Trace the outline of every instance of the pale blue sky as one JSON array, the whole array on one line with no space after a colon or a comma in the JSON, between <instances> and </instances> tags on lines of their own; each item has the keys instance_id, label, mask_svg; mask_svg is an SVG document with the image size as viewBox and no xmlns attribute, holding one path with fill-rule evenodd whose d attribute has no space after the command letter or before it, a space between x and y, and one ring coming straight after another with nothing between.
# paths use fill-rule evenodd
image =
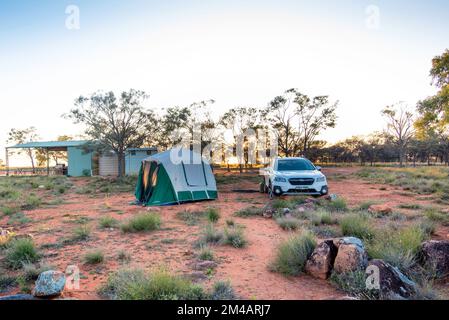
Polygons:
<instances>
[{"instance_id":1,"label":"pale blue sky","mask_svg":"<svg viewBox=\"0 0 449 320\"><path fill-rule=\"evenodd\" d=\"M143 89L150 93L149 107L187 105L192 102L211 98L216 100L217 113L236 106L265 106L274 96L293 86L310 95L329 94L333 100L340 100L338 126L324 134L323 138L334 141L356 134L365 134L382 127L379 111L386 105L402 100L412 104L434 92L428 74L432 58L449 47L449 3L445 1L244 1L178 1L103 0L99 1L12 1L0 1L0 103L2 114L0 121L0 149L4 147L7 131L12 127L36 126L43 140L53 139L60 134L82 133L82 129L59 117L72 107L75 97L99 90ZM80 30L69 30L65 28L66 5L77 5L80 10ZM379 29L368 28L366 8L372 5L380 9Z\"/></svg>"}]
</instances>

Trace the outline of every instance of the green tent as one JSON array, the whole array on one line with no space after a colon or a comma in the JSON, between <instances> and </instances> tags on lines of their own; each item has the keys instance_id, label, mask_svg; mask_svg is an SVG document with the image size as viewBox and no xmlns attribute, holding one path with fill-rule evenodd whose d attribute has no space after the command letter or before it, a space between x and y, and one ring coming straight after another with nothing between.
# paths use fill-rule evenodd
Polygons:
<instances>
[{"instance_id":1,"label":"green tent","mask_svg":"<svg viewBox=\"0 0 449 320\"><path fill-rule=\"evenodd\" d=\"M158 205L178 204L185 202L214 199L217 199L217 193L216 182L209 162L203 157L197 153L185 148L175 148L149 157L142 161L137 184L135 195L138 201L147 206Z\"/></svg>"}]
</instances>

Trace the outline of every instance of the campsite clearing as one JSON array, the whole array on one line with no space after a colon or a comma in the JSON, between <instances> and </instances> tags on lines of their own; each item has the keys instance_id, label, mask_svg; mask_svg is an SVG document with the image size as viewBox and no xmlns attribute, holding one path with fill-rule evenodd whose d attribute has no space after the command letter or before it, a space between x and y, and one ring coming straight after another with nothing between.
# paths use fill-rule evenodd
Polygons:
<instances>
[{"instance_id":1,"label":"campsite clearing","mask_svg":"<svg viewBox=\"0 0 449 320\"><path fill-rule=\"evenodd\" d=\"M209 288L218 280L229 280L238 296L247 299L336 299L347 296L328 282L303 274L289 278L270 271L269 265L276 253L277 246L297 230L285 231L272 219L261 217L256 210L251 211L254 215L235 215L239 211L252 207L261 208L269 202L267 195L258 193L258 177L254 174L217 172L218 200L160 207L142 207L129 204L134 201L134 183L129 182L119 188L114 180L97 180L93 178L68 178L61 181L47 181L48 187L41 188L45 181L33 182L39 178L0 178L2 189L0 226L14 229L17 234L31 234L40 255L41 267L50 266L64 272L70 265L80 269L80 289L66 290L65 297L80 299L102 299L97 290L105 284L110 273L123 268L134 268L153 270L164 267L174 273L188 276ZM365 208L372 203L381 204L393 208L394 213L390 216L374 217L370 219L373 227L392 224L403 225L414 223L426 217L426 209L433 208L437 211L447 208L447 204L437 202L429 195L419 195L397 186L369 181L354 174L361 168L324 168L324 172L328 176L330 191L342 197L350 208ZM0 288L0 296L29 290L23 280L24 270L9 270L4 263L6 252L0 248L0 277L11 279L9 287ZM215 232L207 235L221 236L234 243L243 236L247 242L242 246L221 244L198 248L198 241L204 237L205 227L214 225L207 230ZM301 221L301 227L308 227L321 239L332 233L339 235L339 226L330 220L329 224L314 222ZM449 228L447 224L437 220L438 216L431 216L437 221L432 239L448 240ZM447 298L448 293L444 283L437 282L434 287L439 294ZM30 189L41 202L27 208L27 201L33 204L25 195L29 197ZM93 252L102 257L93 263L86 263L86 255ZM137 232L124 232L121 228L123 224L136 226ZM344 214L336 210L333 217L339 220ZM201 263L200 255L215 262ZM150 213L152 215L136 221L135 217ZM23 204L19 207L10 206L18 200ZM209 208L215 208L215 214L207 213ZM232 235L229 230L239 230ZM62 186L65 192L57 192Z\"/></svg>"}]
</instances>

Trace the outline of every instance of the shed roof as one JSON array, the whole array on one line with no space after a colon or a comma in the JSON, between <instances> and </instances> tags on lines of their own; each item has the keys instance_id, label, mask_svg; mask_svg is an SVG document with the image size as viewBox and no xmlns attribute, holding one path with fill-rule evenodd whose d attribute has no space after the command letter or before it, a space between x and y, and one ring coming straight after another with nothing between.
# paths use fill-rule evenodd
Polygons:
<instances>
[{"instance_id":1,"label":"shed roof","mask_svg":"<svg viewBox=\"0 0 449 320\"><path fill-rule=\"evenodd\" d=\"M83 145L89 142L88 140L80 140L76 141L58 141L36 142L30 142L22 144L18 144L13 146L7 147L10 148L43 148L47 149L57 148L78 147Z\"/></svg>"}]
</instances>

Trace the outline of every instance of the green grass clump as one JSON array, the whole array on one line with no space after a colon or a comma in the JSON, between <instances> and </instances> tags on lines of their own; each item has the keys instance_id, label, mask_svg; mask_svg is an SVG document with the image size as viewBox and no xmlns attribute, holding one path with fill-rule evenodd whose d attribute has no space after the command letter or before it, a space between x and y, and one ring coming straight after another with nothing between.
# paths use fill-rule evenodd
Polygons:
<instances>
[{"instance_id":1,"label":"green grass clump","mask_svg":"<svg viewBox=\"0 0 449 320\"><path fill-rule=\"evenodd\" d=\"M73 229L73 234L71 238L74 242L80 241L84 241L89 239L91 232L91 231L90 227L86 225L82 225Z\"/></svg>"},{"instance_id":2,"label":"green grass clump","mask_svg":"<svg viewBox=\"0 0 449 320\"><path fill-rule=\"evenodd\" d=\"M104 260L104 255L102 251L100 250L94 250L89 252L84 255L84 262L91 265L98 264L102 263Z\"/></svg>"},{"instance_id":3,"label":"green grass clump","mask_svg":"<svg viewBox=\"0 0 449 320\"><path fill-rule=\"evenodd\" d=\"M161 219L158 214L149 212L150 213L142 213L130 219L125 223L121 225L121 230L126 233L141 232L148 231L152 231L160 229L161 225Z\"/></svg>"},{"instance_id":4,"label":"green grass clump","mask_svg":"<svg viewBox=\"0 0 449 320\"><path fill-rule=\"evenodd\" d=\"M273 208L278 210L281 209L286 208L290 208L290 209L294 207L294 204L291 202L287 200L281 199L274 199L271 204Z\"/></svg>"},{"instance_id":5,"label":"green grass clump","mask_svg":"<svg viewBox=\"0 0 449 320\"><path fill-rule=\"evenodd\" d=\"M258 207L250 206L251 207L247 207L236 212L235 213L234 215L238 217L247 217L258 216L262 216L263 214L263 209Z\"/></svg>"},{"instance_id":6,"label":"green grass clump","mask_svg":"<svg viewBox=\"0 0 449 320\"><path fill-rule=\"evenodd\" d=\"M99 227L104 229L107 228L112 228L117 226L119 221L110 216L104 216L100 218L99 223Z\"/></svg>"},{"instance_id":7,"label":"green grass clump","mask_svg":"<svg viewBox=\"0 0 449 320\"><path fill-rule=\"evenodd\" d=\"M23 207L24 210L32 210L37 208L42 204L42 200L37 196L33 194L30 194L25 200L25 204Z\"/></svg>"},{"instance_id":8,"label":"green grass clump","mask_svg":"<svg viewBox=\"0 0 449 320\"><path fill-rule=\"evenodd\" d=\"M339 197L334 200L330 201L327 202L325 206L328 210L335 212L343 212L348 210L347 204L345 199Z\"/></svg>"},{"instance_id":9,"label":"green grass clump","mask_svg":"<svg viewBox=\"0 0 449 320\"><path fill-rule=\"evenodd\" d=\"M385 230L379 234L372 240L367 243L367 251L369 256L374 259L381 259L400 269L403 273L408 273L416 262L416 254L417 254L422 242L426 239L426 235L422 229L417 225L413 225L397 230Z\"/></svg>"},{"instance_id":10,"label":"green grass clump","mask_svg":"<svg viewBox=\"0 0 449 320\"><path fill-rule=\"evenodd\" d=\"M0 274L0 293L4 292L13 287L17 285L17 278L11 276Z\"/></svg>"},{"instance_id":11,"label":"green grass clump","mask_svg":"<svg viewBox=\"0 0 449 320\"><path fill-rule=\"evenodd\" d=\"M201 238L199 242L200 247L201 246L207 244L220 244L223 242L224 236L223 232L220 231L215 228L213 224L209 223L205 227Z\"/></svg>"},{"instance_id":12,"label":"green grass clump","mask_svg":"<svg viewBox=\"0 0 449 320\"><path fill-rule=\"evenodd\" d=\"M117 255L117 259L121 262L123 263L127 263L131 261L132 258L130 254L127 252L123 250L120 250Z\"/></svg>"},{"instance_id":13,"label":"green grass clump","mask_svg":"<svg viewBox=\"0 0 449 320\"><path fill-rule=\"evenodd\" d=\"M330 225L335 223L335 219L332 216L331 212L328 211L323 209L320 209L316 211L313 211L307 214L308 218L311 220L312 224L316 226L321 225Z\"/></svg>"},{"instance_id":14,"label":"green grass clump","mask_svg":"<svg viewBox=\"0 0 449 320\"><path fill-rule=\"evenodd\" d=\"M285 230L289 231L298 229L301 225L301 221L299 219L292 217L280 217L276 219L276 223L284 230Z\"/></svg>"},{"instance_id":15,"label":"green grass clump","mask_svg":"<svg viewBox=\"0 0 449 320\"><path fill-rule=\"evenodd\" d=\"M200 212L184 210L184 211L177 212L176 217L177 215L177 218L183 221L188 225L190 226L197 225L199 222L204 216L204 212Z\"/></svg>"},{"instance_id":16,"label":"green grass clump","mask_svg":"<svg viewBox=\"0 0 449 320\"><path fill-rule=\"evenodd\" d=\"M370 206L380 203L377 201L373 200L369 200L367 201L366 201L362 203L358 206L358 210L363 211L364 211L368 210Z\"/></svg>"},{"instance_id":17,"label":"green grass clump","mask_svg":"<svg viewBox=\"0 0 449 320\"><path fill-rule=\"evenodd\" d=\"M216 208L209 207L206 211L206 216L209 221L213 223L215 223L219 220L220 216L219 210Z\"/></svg>"},{"instance_id":18,"label":"green grass clump","mask_svg":"<svg viewBox=\"0 0 449 320\"><path fill-rule=\"evenodd\" d=\"M345 236L353 236L365 240L373 238L374 234L374 231L370 224L370 219L366 215L360 214L351 214L342 218L339 223L341 228L342 234Z\"/></svg>"},{"instance_id":19,"label":"green grass clump","mask_svg":"<svg viewBox=\"0 0 449 320\"><path fill-rule=\"evenodd\" d=\"M200 250L198 254L198 258L199 260L208 261L213 261L214 259L214 254L212 250L209 246L205 245L200 247Z\"/></svg>"},{"instance_id":20,"label":"green grass clump","mask_svg":"<svg viewBox=\"0 0 449 320\"><path fill-rule=\"evenodd\" d=\"M168 271L160 270L147 275L144 271L135 269L134 270L124 269L113 274L109 277L106 285L100 289L100 293L112 299L119 300L197 300L205 298L206 295L202 287L193 284L189 281L178 276L170 274Z\"/></svg>"},{"instance_id":21,"label":"green grass clump","mask_svg":"<svg viewBox=\"0 0 449 320\"><path fill-rule=\"evenodd\" d=\"M224 244L229 245L235 248L242 248L246 246L247 242L243 232L243 229L238 227L235 227L231 228L225 228L224 233Z\"/></svg>"},{"instance_id":22,"label":"green grass clump","mask_svg":"<svg viewBox=\"0 0 449 320\"><path fill-rule=\"evenodd\" d=\"M12 269L18 269L22 268L24 264L30 263L34 263L38 261L40 256L39 255L33 241L29 239L18 239L10 242L7 247L6 252L5 261L7 266Z\"/></svg>"},{"instance_id":23,"label":"green grass clump","mask_svg":"<svg viewBox=\"0 0 449 320\"><path fill-rule=\"evenodd\" d=\"M335 273L334 271L329 279L334 286L353 297L364 300L378 300L378 292L375 290L371 290L367 289L366 284L366 275L364 270L360 270L352 272L344 273Z\"/></svg>"},{"instance_id":24,"label":"green grass clump","mask_svg":"<svg viewBox=\"0 0 449 320\"><path fill-rule=\"evenodd\" d=\"M209 298L212 300L233 300L237 299L237 297L230 283L231 282L219 281L215 283L214 284L212 290L212 291Z\"/></svg>"},{"instance_id":25,"label":"green grass clump","mask_svg":"<svg viewBox=\"0 0 449 320\"><path fill-rule=\"evenodd\" d=\"M309 231L304 231L297 235L296 235L281 243L277 249L276 255L274 260L270 266L271 270L288 276L297 275L303 271L307 260L312 253L316 245L315 237Z\"/></svg>"},{"instance_id":26,"label":"green grass clump","mask_svg":"<svg viewBox=\"0 0 449 320\"><path fill-rule=\"evenodd\" d=\"M32 219L28 217L28 216L21 212L19 212L11 215L10 215L7 223L10 225L20 225L29 223L33 220Z\"/></svg>"},{"instance_id":27,"label":"green grass clump","mask_svg":"<svg viewBox=\"0 0 449 320\"><path fill-rule=\"evenodd\" d=\"M401 204L397 207L399 208L413 210L418 210L422 208L422 206L418 204L410 203L405 203Z\"/></svg>"},{"instance_id":28,"label":"green grass clump","mask_svg":"<svg viewBox=\"0 0 449 320\"><path fill-rule=\"evenodd\" d=\"M448 216L438 211L437 209L433 208L427 208L424 212L425 217L429 220L435 222L446 224L449 220Z\"/></svg>"},{"instance_id":29,"label":"green grass clump","mask_svg":"<svg viewBox=\"0 0 449 320\"><path fill-rule=\"evenodd\" d=\"M2 206L0 210L4 215L9 216L20 212L21 208L17 206Z\"/></svg>"}]
</instances>

